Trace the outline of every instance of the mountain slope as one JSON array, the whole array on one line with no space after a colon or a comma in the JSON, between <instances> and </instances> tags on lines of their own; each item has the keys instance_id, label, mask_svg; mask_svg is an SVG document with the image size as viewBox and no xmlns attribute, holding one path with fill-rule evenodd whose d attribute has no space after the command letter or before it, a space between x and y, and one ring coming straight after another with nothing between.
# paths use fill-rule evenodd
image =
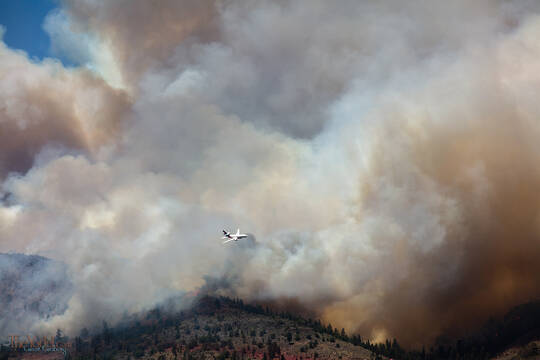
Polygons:
<instances>
[{"instance_id":1,"label":"mountain slope","mask_svg":"<svg viewBox=\"0 0 540 360\"><path fill-rule=\"evenodd\" d=\"M161 360L230 358L235 359L269 359L273 358L296 359L371 359L380 358L436 360L441 359L479 359L498 358L507 360L524 358L533 359L540 357L536 340L540 339L540 301L521 305L513 309L503 318L491 321L474 334L447 344L439 343L432 346L426 351L406 351L399 346L396 340L378 344L363 341L358 335L352 337L317 320L306 319L289 313L275 313L261 306L247 305L240 300L204 296L195 300L190 310L177 313L169 313L159 309L135 316L111 330L105 323L102 332L92 337L84 337L75 339L74 356L124 359L137 358Z\"/></svg>"},{"instance_id":2,"label":"mountain slope","mask_svg":"<svg viewBox=\"0 0 540 360\"><path fill-rule=\"evenodd\" d=\"M13 253L7 254L0 254L0 336L4 337L11 333L16 333L20 331L29 329L34 322L50 316L63 313L67 307L67 303L71 295L72 287L65 264L39 256Z\"/></svg>"},{"instance_id":3,"label":"mountain slope","mask_svg":"<svg viewBox=\"0 0 540 360\"><path fill-rule=\"evenodd\" d=\"M101 333L92 337L80 337L75 339L73 356L88 358L97 354L102 358L111 358L124 359L135 358L164 360L169 359L212 359L219 358L246 359L269 359L273 358L294 359L371 359L375 357L370 351L359 345L354 345L352 340L324 327L318 322L294 317L289 314L274 314L260 307L245 305L240 301L223 298L202 297L191 310L171 315L156 309L143 317L129 321L111 330L105 322Z\"/></svg>"}]
</instances>

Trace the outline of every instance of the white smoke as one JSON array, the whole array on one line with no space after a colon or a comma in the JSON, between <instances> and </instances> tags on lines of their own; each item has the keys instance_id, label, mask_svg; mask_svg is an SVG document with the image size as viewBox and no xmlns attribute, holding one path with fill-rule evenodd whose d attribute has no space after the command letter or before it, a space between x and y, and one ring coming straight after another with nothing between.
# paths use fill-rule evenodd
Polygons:
<instances>
[{"instance_id":1,"label":"white smoke","mask_svg":"<svg viewBox=\"0 0 540 360\"><path fill-rule=\"evenodd\" d=\"M66 312L38 326L75 331L102 318L114 321L126 311L138 311L179 292L200 288L208 277L234 276L233 292L250 299L295 298L337 326L403 338L409 344L433 338L445 330L459 330L540 293L537 266L530 262L540 251L536 243L540 173L537 165L540 111L535 98L540 86L539 65L540 6L535 2L425 2L291 1L242 3L235 1L164 1L152 8L144 1L68 1L46 22L57 51L76 55L86 69L66 69L50 60L33 64L23 54L1 47L0 121L2 193L0 250L42 254L69 264L76 289ZM237 227L256 235L256 244L240 249L220 246L220 229ZM107 48L107 57L97 54Z\"/></svg>"}]
</instances>

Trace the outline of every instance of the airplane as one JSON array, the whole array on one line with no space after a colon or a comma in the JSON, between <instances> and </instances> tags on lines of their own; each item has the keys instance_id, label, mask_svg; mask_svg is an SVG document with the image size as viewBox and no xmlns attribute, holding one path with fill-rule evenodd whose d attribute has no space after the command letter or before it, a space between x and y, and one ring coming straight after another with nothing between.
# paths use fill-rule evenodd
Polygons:
<instances>
[{"instance_id":1,"label":"airplane","mask_svg":"<svg viewBox=\"0 0 540 360\"><path fill-rule=\"evenodd\" d=\"M222 243L224 244L231 241L237 241L240 239L247 238L247 235L245 234L241 234L239 229L238 228L236 234L232 234L229 232L225 230L222 230L224 235L222 238L223 239L229 239L225 241Z\"/></svg>"}]
</instances>

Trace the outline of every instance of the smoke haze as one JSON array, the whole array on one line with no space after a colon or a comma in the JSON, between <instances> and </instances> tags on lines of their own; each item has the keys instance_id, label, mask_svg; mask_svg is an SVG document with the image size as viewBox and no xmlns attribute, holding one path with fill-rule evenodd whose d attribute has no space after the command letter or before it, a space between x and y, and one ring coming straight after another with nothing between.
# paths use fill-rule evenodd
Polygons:
<instances>
[{"instance_id":1,"label":"smoke haze","mask_svg":"<svg viewBox=\"0 0 540 360\"><path fill-rule=\"evenodd\" d=\"M44 21L55 52L75 59L81 66L67 69L54 60L30 61L25 53L0 46L0 250L39 254L68 264L74 289L66 311L36 325L37 330L63 328L69 333L154 305L172 295L206 286L237 296L254 300L294 303L349 331L357 331L376 340L392 336L409 345L427 343L443 332L460 333L517 304L540 297L540 110L537 97L540 87L540 4L535 1L410 1L405 5L395 1L161 1L151 5L145 0L118 1L67 0ZM253 234L248 242L220 245L220 230L237 228Z\"/></svg>"}]
</instances>

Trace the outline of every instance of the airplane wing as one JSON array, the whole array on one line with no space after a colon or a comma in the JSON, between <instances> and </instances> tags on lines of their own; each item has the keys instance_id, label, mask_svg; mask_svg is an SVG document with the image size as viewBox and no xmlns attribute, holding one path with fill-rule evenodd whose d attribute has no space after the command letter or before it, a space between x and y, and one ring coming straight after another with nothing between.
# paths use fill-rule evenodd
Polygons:
<instances>
[{"instance_id":1,"label":"airplane wing","mask_svg":"<svg viewBox=\"0 0 540 360\"><path fill-rule=\"evenodd\" d=\"M227 243L234 240L235 239L229 239L225 241L224 240L223 244Z\"/></svg>"}]
</instances>

